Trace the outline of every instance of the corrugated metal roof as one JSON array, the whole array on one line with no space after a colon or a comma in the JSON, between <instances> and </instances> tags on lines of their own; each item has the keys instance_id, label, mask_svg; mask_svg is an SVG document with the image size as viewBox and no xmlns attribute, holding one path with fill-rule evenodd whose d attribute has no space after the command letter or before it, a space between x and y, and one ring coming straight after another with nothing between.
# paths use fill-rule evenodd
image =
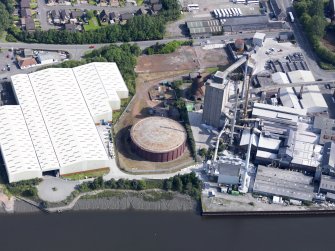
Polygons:
<instances>
[{"instance_id":1,"label":"corrugated metal roof","mask_svg":"<svg viewBox=\"0 0 335 251\"><path fill-rule=\"evenodd\" d=\"M283 105L283 106L291 108L300 109L302 108L299 102L298 98L293 90L293 88L289 87L287 88L281 88L280 91L280 99Z\"/></svg>"},{"instance_id":2,"label":"corrugated metal roof","mask_svg":"<svg viewBox=\"0 0 335 251\"><path fill-rule=\"evenodd\" d=\"M312 177L307 176L301 173L284 170L281 169L262 166L258 166L255 182L253 189L255 193L280 196L296 199L304 201L312 201L314 196L313 192L314 188L312 184Z\"/></svg>"},{"instance_id":3,"label":"corrugated metal roof","mask_svg":"<svg viewBox=\"0 0 335 251\"><path fill-rule=\"evenodd\" d=\"M260 135L259 140L258 147L264 149L274 150L278 150L280 146L281 142L282 141L278 139L274 139L269 137L265 137L262 135Z\"/></svg>"}]
</instances>

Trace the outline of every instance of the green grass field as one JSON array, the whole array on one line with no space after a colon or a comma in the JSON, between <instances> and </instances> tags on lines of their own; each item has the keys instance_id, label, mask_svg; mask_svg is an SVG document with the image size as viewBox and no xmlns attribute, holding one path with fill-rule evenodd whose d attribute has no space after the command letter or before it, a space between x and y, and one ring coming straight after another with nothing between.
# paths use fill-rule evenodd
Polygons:
<instances>
[{"instance_id":1,"label":"green grass field","mask_svg":"<svg viewBox=\"0 0 335 251\"><path fill-rule=\"evenodd\" d=\"M99 29L100 28L98 19L96 18L98 17L94 17L88 21L89 23L90 24L85 24L84 26L84 30L86 31Z\"/></svg>"}]
</instances>

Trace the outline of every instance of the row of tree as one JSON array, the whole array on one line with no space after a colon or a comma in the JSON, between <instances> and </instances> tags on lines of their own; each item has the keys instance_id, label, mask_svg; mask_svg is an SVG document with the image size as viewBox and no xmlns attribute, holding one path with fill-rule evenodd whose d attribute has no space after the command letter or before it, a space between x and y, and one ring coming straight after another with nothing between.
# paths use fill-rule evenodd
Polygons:
<instances>
[{"instance_id":1,"label":"row of tree","mask_svg":"<svg viewBox=\"0 0 335 251\"><path fill-rule=\"evenodd\" d=\"M200 199L201 187L201 182L196 176L194 172L182 175L177 175L171 178L162 180L158 182L149 180L135 180L121 179L117 180L111 179L105 182L102 177L98 177L92 181L86 182L81 183L76 189L80 192L86 192L94 190L109 189L135 190L155 189L163 189L167 191L176 191L185 194L189 195L196 199Z\"/></svg>"},{"instance_id":2,"label":"row of tree","mask_svg":"<svg viewBox=\"0 0 335 251\"><path fill-rule=\"evenodd\" d=\"M335 28L331 25L327 25L324 13L325 5L325 1L313 0L302 0L294 2L294 7L301 23L302 24L310 42L314 50L320 59L324 62L331 65L335 66L335 54L329 50L322 44L320 40L325 36L326 29L330 29Z\"/></svg>"},{"instance_id":3,"label":"row of tree","mask_svg":"<svg viewBox=\"0 0 335 251\"><path fill-rule=\"evenodd\" d=\"M193 42L192 40L186 41L178 41L174 40L165 44L161 44L157 42L157 43L147 48L143 51L143 53L148 55L157 54L167 54L172 53L181 46L189 46L193 44Z\"/></svg>"},{"instance_id":4,"label":"row of tree","mask_svg":"<svg viewBox=\"0 0 335 251\"><path fill-rule=\"evenodd\" d=\"M14 5L13 0L0 0L0 34L4 31L8 29L11 25L13 21L12 18L12 14L14 10Z\"/></svg>"},{"instance_id":5,"label":"row of tree","mask_svg":"<svg viewBox=\"0 0 335 251\"><path fill-rule=\"evenodd\" d=\"M8 29L9 33L19 40L24 42L33 43L60 44L79 44L102 43L127 42L132 41L155 40L162 39L165 32L165 26L167 22L178 19L180 15L180 6L177 0L161 0L163 7L162 11L157 15L149 16L151 15L146 15L136 16L130 20L129 19L125 25L109 25L96 30L92 30L85 32L75 32L75 33L64 30L56 30L52 29L47 31L43 31L39 30L32 33L25 32L13 27Z\"/></svg>"},{"instance_id":6,"label":"row of tree","mask_svg":"<svg viewBox=\"0 0 335 251\"><path fill-rule=\"evenodd\" d=\"M181 98L179 98L176 102L175 104L179 111L182 122L183 121L187 134L187 138L191 153L194 159L196 159L197 154L196 150L196 146L192 131L188 116L188 113L185 101Z\"/></svg>"}]
</instances>

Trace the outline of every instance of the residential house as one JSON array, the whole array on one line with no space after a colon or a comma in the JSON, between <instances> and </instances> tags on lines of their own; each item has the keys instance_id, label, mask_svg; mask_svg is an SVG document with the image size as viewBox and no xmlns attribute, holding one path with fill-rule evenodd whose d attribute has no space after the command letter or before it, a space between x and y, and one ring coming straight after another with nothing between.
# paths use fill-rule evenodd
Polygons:
<instances>
[{"instance_id":1,"label":"residential house","mask_svg":"<svg viewBox=\"0 0 335 251\"><path fill-rule=\"evenodd\" d=\"M118 16L115 12L111 12L110 14L109 12L109 20L112 21L116 22L118 18Z\"/></svg>"},{"instance_id":2,"label":"residential house","mask_svg":"<svg viewBox=\"0 0 335 251\"><path fill-rule=\"evenodd\" d=\"M26 19L24 18L20 18L21 26L22 30L24 30L26 25Z\"/></svg>"},{"instance_id":3,"label":"residential house","mask_svg":"<svg viewBox=\"0 0 335 251\"><path fill-rule=\"evenodd\" d=\"M160 3L160 0L149 0L149 2L151 5Z\"/></svg>"},{"instance_id":4,"label":"residential house","mask_svg":"<svg viewBox=\"0 0 335 251\"><path fill-rule=\"evenodd\" d=\"M26 21L25 20L26 24L25 27L26 31L31 32L35 31L35 29L36 29L34 20L30 17L26 18L25 17Z\"/></svg>"},{"instance_id":5,"label":"residential house","mask_svg":"<svg viewBox=\"0 0 335 251\"><path fill-rule=\"evenodd\" d=\"M278 1L280 2L280 0L274 0L270 0L269 2L274 14L279 21L282 21L286 19L287 15L286 16L286 11L282 8L281 7L278 3Z\"/></svg>"},{"instance_id":6,"label":"residential house","mask_svg":"<svg viewBox=\"0 0 335 251\"><path fill-rule=\"evenodd\" d=\"M72 11L71 14L71 18L73 19L77 19L82 17L84 13L82 10L75 10L77 11Z\"/></svg>"},{"instance_id":7,"label":"residential house","mask_svg":"<svg viewBox=\"0 0 335 251\"><path fill-rule=\"evenodd\" d=\"M100 21L104 23L109 21L109 17L106 12L105 10L102 10L98 16Z\"/></svg>"},{"instance_id":8,"label":"residential house","mask_svg":"<svg viewBox=\"0 0 335 251\"><path fill-rule=\"evenodd\" d=\"M123 15L122 13L120 17L121 21L125 21L129 20L133 18L133 14L131 13L124 13Z\"/></svg>"},{"instance_id":9,"label":"residential house","mask_svg":"<svg viewBox=\"0 0 335 251\"><path fill-rule=\"evenodd\" d=\"M28 8L21 8L21 17L24 18L31 17L31 10Z\"/></svg>"},{"instance_id":10,"label":"residential house","mask_svg":"<svg viewBox=\"0 0 335 251\"><path fill-rule=\"evenodd\" d=\"M158 3L159 4L153 4L152 7L153 12L155 12L155 13L161 10L162 8L162 4Z\"/></svg>"},{"instance_id":11,"label":"residential house","mask_svg":"<svg viewBox=\"0 0 335 251\"><path fill-rule=\"evenodd\" d=\"M111 1L107 0L101 0L99 1L100 5L101 6L105 6L109 5L109 2Z\"/></svg>"},{"instance_id":12,"label":"residential house","mask_svg":"<svg viewBox=\"0 0 335 251\"><path fill-rule=\"evenodd\" d=\"M64 29L67 31L72 32L76 32L76 25L72 23L68 23L64 24Z\"/></svg>"},{"instance_id":13,"label":"residential house","mask_svg":"<svg viewBox=\"0 0 335 251\"><path fill-rule=\"evenodd\" d=\"M21 0L20 5L21 9L24 8L30 8L30 0Z\"/></svg>"},{"instance_id":14,"label":"residential house","mask_svg":"<svg viewBox=\"0 0 335 251\"><path fill-rule=\"evenodd\" d=\"M140 7L136 13L138 15L145 15L149 12L143 7L141 7L141 9Z\"/></svg>"},{"instance_id":15,"label":"residential house","mask_svg":"<svg viewBox=\"0 0 335 251\"><path fill-rule=\"evenodd\" d=\"M19 64L20 69L24 69L32 67L37 65L37 63L35 59L33 58L24 58L18 61L18 66Z\"/></svg>"},{"instance_id":16,"label":"residential house","mask_svg":"<svg viewBox=\"0 0 335 251\"><path fill-rule=\"evenodd\" d=\"M59 11L53 10L51 12L51 17L54 23L55 24L59 24L60 22L60 16L58 12Z\"/></svg>"},{"instance_id":17,"label":"residential house","mask_svg":"<svg viewBox=\"0 0 335 251\"><path fill-rule=\"evenodd\" d=\"M59 13L60 13L60 17L63 22L67 22L70 18L70 15L68 10L61 9Z\"/></svg>"}]
</instances>

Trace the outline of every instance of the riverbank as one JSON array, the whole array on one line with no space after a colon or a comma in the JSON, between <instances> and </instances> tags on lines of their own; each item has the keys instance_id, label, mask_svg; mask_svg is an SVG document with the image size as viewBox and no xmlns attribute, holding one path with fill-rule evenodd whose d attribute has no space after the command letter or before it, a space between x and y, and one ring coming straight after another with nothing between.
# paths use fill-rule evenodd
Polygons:
<instances>
[{"instance_id":1,"label":"riverbank","mask_svg":"<svg viewBox=\"0 0 335 251\"><path fill-rule=\"evenodd\" d=\"M0 213L26 213L47 212L52 213L54 212L92 210L131 210L129 209L144 211L194 211L198 210L198 202L189 196L170 191L169 192L157 189L151 189L153 190L140 191L118 190L103 190L84 193L77 196L69 204L60 206L56 204L49 204L47 208L40 208L38 203L28 200L25 201L21 199L17 198L14 201L13 211L5 211L3 205L0 207Z\"/></svg>"}]
</instances>

